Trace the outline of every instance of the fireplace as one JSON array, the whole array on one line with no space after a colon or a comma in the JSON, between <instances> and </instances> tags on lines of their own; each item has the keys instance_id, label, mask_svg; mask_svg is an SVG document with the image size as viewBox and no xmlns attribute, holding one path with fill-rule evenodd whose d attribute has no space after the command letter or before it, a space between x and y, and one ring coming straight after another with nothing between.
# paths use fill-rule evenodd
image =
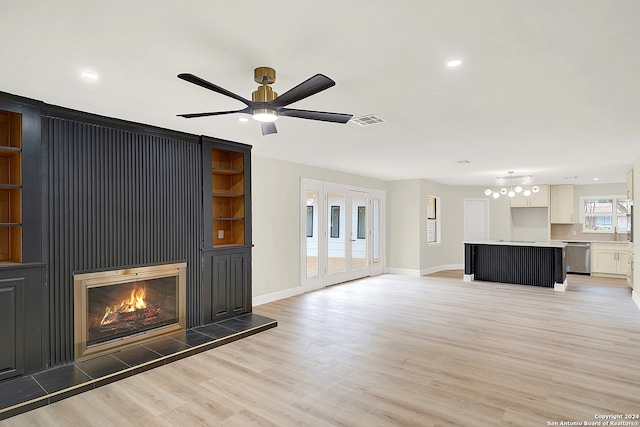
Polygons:
<instances>
[{"instance_id":1,"label":"fireplace","mask_svg":"<svg viewBox=\"0 0 640 427\"><path fill-rule=\"evenodd\" d=\"M185 329L186 263L178 263L74 275L74 328L75 360L80 360L167 333Z\"/></svg>"}]
</instances>

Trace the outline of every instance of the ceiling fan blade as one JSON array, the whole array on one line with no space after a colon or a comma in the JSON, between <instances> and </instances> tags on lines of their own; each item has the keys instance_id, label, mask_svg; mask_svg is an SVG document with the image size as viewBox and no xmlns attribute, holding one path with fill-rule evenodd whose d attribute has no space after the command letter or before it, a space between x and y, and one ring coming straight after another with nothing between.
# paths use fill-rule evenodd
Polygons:
<instances>
[{"instance_id":1,"label":"ceiling fan blade","mask_svg":"<svg viewBox=\"0 0 640 427\"><path fill-rule=\"evenodd\" d=\"M262 130L262 134L265 135L277 133L277 130L274 122L262 122L261 125Z\"/></svg>"},{"instance_id":2,"label":"ceiling fan blade","mask_svg":"<svg viewBox=\"0 0 640 427\"><path fill-rule=\"evenodd\" d=\"M243 103L248 106L251 106L251 101L248 100L240 96L221 87L209 82L194 75L189 73L183 73L176 76L179 78L202 87L224 95L235 99Z\"/></svg>"},{"instance_id":3,"label":"ceiling fan blade","mask_svg":"<svg viewBox=\"0 0 640 427\"><path fill-rule=\"evenodd\" d=\"M247 108L239 110L224 111L214 112L194 113L184 114L179 114L178 116L186 118L191 118L211 116L238 113L244 113L251 114L251 109L247 107Z\"/></svg>"},{"instance_id":4,"label":"ceiling fan blade","mask_svg":"<svg viewBox=\"0 0 640 427\"><path fill-rule=\"evenodd\" d=\"M278 97L270 103L272 107L276 108L285 106L303 99L327 89L335 85L333 80L322 74L317 74L301 83Z\"/></svg>"},{"instance_id":5,"label":"ceiling fan blade","mask_svg":"<svg viewBox=\"0 0 640 427\"><path fill-rule=\"evenodd\" d=\"M331 122L336 123L347 123L353 116L352 114L336 113L294 109L280 108L278 112L280 116L294 117L299 118L323 121Z\"/></svg>"}]
</instances>

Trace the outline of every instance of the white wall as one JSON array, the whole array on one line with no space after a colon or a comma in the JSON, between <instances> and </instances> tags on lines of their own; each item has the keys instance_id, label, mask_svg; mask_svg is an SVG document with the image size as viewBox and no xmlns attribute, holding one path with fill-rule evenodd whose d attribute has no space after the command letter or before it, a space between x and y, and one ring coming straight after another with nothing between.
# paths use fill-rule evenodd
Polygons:
<instances>
[{"instance_id":1,"label":"white wall","mask_svg":"<svg viewBox=\"0 0 640 427\"><path fill-rule=\"evenodd\" d=\"M386 252L387 256L385 266L387 271L400 273L404 271L408 273L419 271L420 267L421 218L420 189L420 180L403 180L387 182L386 205Z\"/></svg>"},{"instance_id":2,"label":"white wall","mask_svg":"<svg viewBox=\"0 0 640 427\"><path fill-rule=\"evenodd\" d=\"M511 209L511 215L512 233L511 240L528 241L545 241L549 240L549 217L548 208L544 207L532 207L528 208L517 208Z\"/></svg>"},{"instance_id":3,"label":"white wall","mask_svg":"<svg viewBox=\"0 0 640 427\"><path fill-rule=\"evenodd\" d=\"M386 182L374 179L352 175L275 159L252 155L252 176L253 254L252 273L254 297L277 292L300 286L300 178L306 178L375 189L386 190Z\"/></svg>"},{"instance_id":4,"label":"white wall","mask_svg":"<svg viewBox=\"0 0 640 427\"><path fill-rule=\"evenodd\" d=\"M426 245L426 231L421 241L423 249L420 266L421 272L428 272L443 266L461 266L464 262L464 198L485 198L484 187L472 187L450 186L431 182L426 180L422 180L422 205L421 220L426 230L426 201L427 195L441 196L442 240L441 245ZM511 212L509 200L503 197L501 199L489 199L489 239L494 240L509 240L511 236L510 218Z\"/></svg>"},{"instance_id":5,"label":"white wall","mask_svg":"<svg viewBox=\"0 0 640 427\"><path fill-rule=\"evenodd\" d=\"M427 180L404 180L389 182L387 186L387 257L386 270L392 272L405 272L409 274L424 274L448 266L461 266L464 261L463 235L464 231L464 198L484 198L484 188L450 186ZM511 239L511 217L509 200L504 198L490 200L490 240ZM441 221L441 244L427 245L427 226L426 203L428 195L440 197Z\"/></svg>"}]
</instances>

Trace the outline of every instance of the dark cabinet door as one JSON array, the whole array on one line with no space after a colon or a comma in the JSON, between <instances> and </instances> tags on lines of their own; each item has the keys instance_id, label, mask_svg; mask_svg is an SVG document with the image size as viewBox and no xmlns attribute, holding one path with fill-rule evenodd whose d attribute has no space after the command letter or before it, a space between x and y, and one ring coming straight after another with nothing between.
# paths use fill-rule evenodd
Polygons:
<instances>
[{"instance_id":1,"label":"dark cabinet door","mask_svg":"<svg viewBox=\"0 0 640 427\"><path fill-rule=\"evenodd\" d=\"M21 277L20 279L10 279L0 280L0 337L2 337L2 345L0 345L0 380L11 377L24 374L24 302L23 297L24 281Z\"/></svg>"},{"instance_id":2,"label":"dark cabinet door","mask_svg":"<svg viewBox=\"0 0 640 427\"><path fill-rule=\"evenodd\" d=\"M251 311L250 294L250 248L237 248L232 250L212 251L206 252L205 283L204 295L207 307L205 307L205 319L210 322L216 321Z\"/></svg>"},{"instance_id":3,"label":"dark cabinet door","mask_svg":"<svg viewBox=\"0 0 640 427\"><path fill-rule=\"evenodd\" d=\"M23 264L22 268L0 268L0 381L7 378L36 372L44 368L43 357L43 348L44 326L42 269L38 267L26 268Z\"/></svg>"},{"instance_id":4,"label":"dark cabinet door","mask_svg":"<svg viewBox=\"0 0 640 427\"><path fill-rule=\"evenodd\" d=\"M229 307L233 315L241 314L250 310L246 307L246 298L248 278L247 257L245 253L235 253L230 255L230 261L229 265L230 269L229 292Z\"/></svg>"},{"instance_id":5,"label":"dark cabinet door","mask_svg":"<svg viewBox=\"0 0 640 427\"><path fill-rule=\"evenodd\" d=\"M212 321L229 316L230 297L229 293L230 277L230 255L215 255L211 257L212 269L212 282L210 283L211 289L211 300L212 314L211 319Z\"/></svg>"}]
</instances>

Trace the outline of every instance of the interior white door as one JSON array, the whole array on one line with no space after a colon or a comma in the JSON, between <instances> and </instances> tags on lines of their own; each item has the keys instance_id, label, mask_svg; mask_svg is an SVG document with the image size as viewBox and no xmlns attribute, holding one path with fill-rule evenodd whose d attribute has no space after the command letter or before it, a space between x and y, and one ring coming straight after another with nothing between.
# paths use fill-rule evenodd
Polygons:
<instances>
[{"instance_id":1,"label":"interior white door","mask_svg":"<svg viewBox=\"0 0 640 427\"><path fill-rule=\"evenodd\" d=\"M489 199L464 199L464 241L476 241L489 240Z\"/></svg>"}]
</instances>

